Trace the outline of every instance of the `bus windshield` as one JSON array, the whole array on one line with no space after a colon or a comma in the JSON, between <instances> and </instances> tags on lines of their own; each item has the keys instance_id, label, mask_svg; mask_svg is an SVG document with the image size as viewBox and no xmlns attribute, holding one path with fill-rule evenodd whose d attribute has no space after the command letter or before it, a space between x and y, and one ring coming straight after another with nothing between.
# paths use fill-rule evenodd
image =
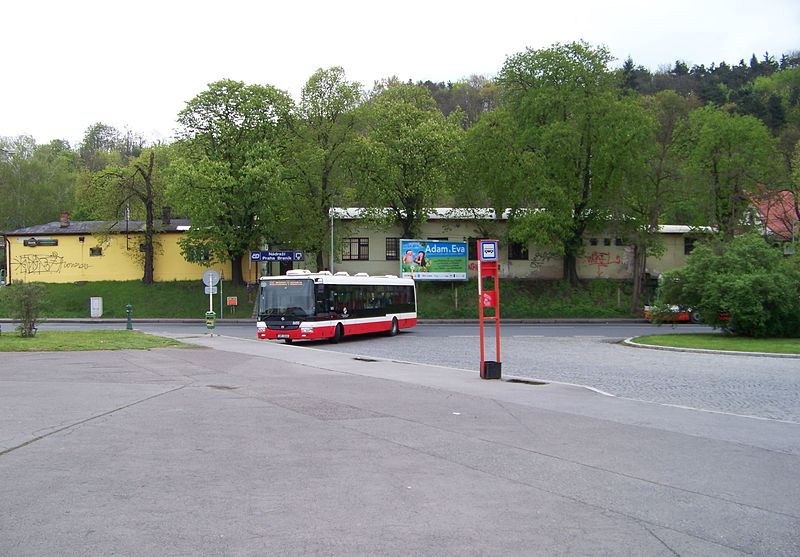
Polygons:
<instances>
[{"instance_id":1,"label":"bus windshield","mask_svg":"<svg viewBox=\"0 0 800 557\"><path fill-rule=\"evenodd\" d=\"M259 299L259 315L262 320L274 316L301 318L313 316L315 311L314 288L313 282L309 280L280 278L282 279L266 279L261 281Z\"/></svg>"}]
</instances>

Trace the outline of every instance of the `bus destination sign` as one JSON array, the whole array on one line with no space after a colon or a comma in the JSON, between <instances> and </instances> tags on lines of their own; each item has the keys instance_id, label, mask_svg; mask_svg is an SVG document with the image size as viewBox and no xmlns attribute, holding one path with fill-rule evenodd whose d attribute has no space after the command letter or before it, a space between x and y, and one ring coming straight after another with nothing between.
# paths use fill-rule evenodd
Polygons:
<instances>
[{"instance_id":1,"label":"bus destination sign","mask_svg":"<svg viewBox=\"0 0 800 557\"><path fill-rule=\"evenodd\" d=\"M267 251L263 250L261 251L250 251L250 257L251 261L304 261L304 251L298 251L289 250Z\"/></svg>"}]
</instances>

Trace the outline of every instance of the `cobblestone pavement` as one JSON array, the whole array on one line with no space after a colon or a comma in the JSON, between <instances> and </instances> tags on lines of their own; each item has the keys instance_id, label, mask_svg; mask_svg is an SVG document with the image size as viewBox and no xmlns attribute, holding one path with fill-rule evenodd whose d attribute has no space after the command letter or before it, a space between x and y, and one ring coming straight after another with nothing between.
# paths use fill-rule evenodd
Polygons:
<instances>
[{"instance_id":1,"label":"cobblestone pavement","mask_svg":"<svg viewBox=\"0 0 800 557\"><path fill-rule=\"evenodd\" d=\"M502 372L504 376L515 376L585 385L621 397L647 401L800 423L800 360L764 357L676 352L635 348L618 344L623 338L610 336L580 337L545 337L534 335L503 335L501 347ZM347 339L337 345L314 343L312 347L369 356L455 367L478 371L480 357L478 334L468 334L446 337L433 337L411 332L396 338ZM495 360L494 339L486 339L486 360Z\"/></svg>"}]
</instances>

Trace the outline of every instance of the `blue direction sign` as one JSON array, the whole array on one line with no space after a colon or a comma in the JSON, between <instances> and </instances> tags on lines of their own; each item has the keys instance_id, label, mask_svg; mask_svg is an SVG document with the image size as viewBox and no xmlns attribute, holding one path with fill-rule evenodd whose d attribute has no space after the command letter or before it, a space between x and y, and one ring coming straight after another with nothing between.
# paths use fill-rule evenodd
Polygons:
<instances>
[{"instance_id":1,"label":"blue direction sign","mask_svg":"<svg viewBox=\"0 0 800 557\"><path fill-rule=\"evenodd\" d=\"M304 261L304 252L302 251L285 250L273 251L250 251L250 257L251 261Z\"/></svg>"}]
</instances>

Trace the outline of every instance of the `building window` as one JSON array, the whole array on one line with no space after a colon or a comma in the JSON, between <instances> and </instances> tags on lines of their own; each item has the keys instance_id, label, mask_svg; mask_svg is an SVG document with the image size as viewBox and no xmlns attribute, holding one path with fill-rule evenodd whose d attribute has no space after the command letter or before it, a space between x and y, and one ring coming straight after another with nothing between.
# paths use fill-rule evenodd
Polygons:
<instances>
[{"instance_id":1,"label":"building window","mask_svg":"<svg viewBox=\"0 0 800 557\"><path fill-rule=\"evenodd\" d=\"M515 242L510 242L508 246L508 260L529 260L529 255L527 245Z\"/></svg>"},{"instance_id":2,"label":"building window","mask_svg":"<svg viewBox=\"0 0 800 557\"><path fill-rule=\"evenodd\" d=\"M685 255L689 255L693 250L695 245L696 239L694 238L688 238L684 237L684 253Z\"/></svg>"},{"instance_id":3,"label":"building window","mask_svg":"<svg viewBox=\"0 0 800 557\"><path fill-rule=\"evenodd\" d=\"M349 238L346 238L342 256L342 261L353 260L369 260L369 239L364 237L353 237Z\"/></svg>"},{"instance_id":4,"label":"building window","mask_svg":"<svg viewBox=\"0 0 800 557\"><path fill-rule=\"evenodd\" d=\"M90 256L102 256L102 247L98 246L96 247L90 247Z\"/></svg>"},{"instance_id":5,"label":"building window","mask_svg":"<svg viewBox=\"0 0 800 557\"><path fill-rule=\"evenodd\" d=\"M618 246L624 246L624 243L622 238L616 238L615 241L615 245Z\"/></svg>"},{"instance_id":6,"label":"building window","mask_svg":"<svg viewBox=\"0 0 800 557\"><path fill-rule=\"evenodd\" d=\"M611 239L609 238L604 238L603 241L604 246L610 246L611 244Z\"/></svg>"},{"instance_id":7,"label":"building window","mask_svg":"<svg viewBox=\"0 0 800 557\"><path fill-rule=\"evenodd\" d=\"M474 261L478 260L477 243L478 238L474 237L469 237L467 240L468 260Z\"/></svg>"},{"instance_id":8,"label":"building window","mask_svg":"<svg viewBox=\"0 0 800 557\"><path fill-rule=\"evenodd\" d=\"M593 237L589 239L589 244L592 246L597 246L598 244L598 239Z\"/></svg>"},{"instance_id":9,"label":"building window","mask_svg":"<svg viewBox=\"0 0 800 557\"><path fill-rule=\"evenodd\" d=\"M393 237L386 237L386 260L399 260L399 238Z\"/></svg>"}]
</instances>

